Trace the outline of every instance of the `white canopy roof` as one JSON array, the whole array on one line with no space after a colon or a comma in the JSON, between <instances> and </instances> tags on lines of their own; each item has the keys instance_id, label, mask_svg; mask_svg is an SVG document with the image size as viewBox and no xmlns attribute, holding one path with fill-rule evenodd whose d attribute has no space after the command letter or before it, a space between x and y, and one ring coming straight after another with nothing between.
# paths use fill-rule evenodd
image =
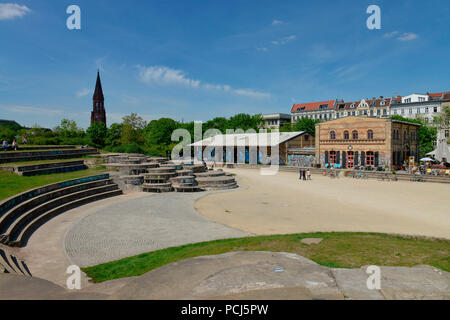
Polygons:
<instances>
[{"instance_id":1,"label":"white canopy roof","mask_svg":"<svg viewBox=\"0 0 450 320\"><path fill-rule=\"evenodd\" d=\"M282 132L260 133L227 134L220 134L213 137L208 138L195 142L189 146L198 147L202 146L217 147L264 147L275 146L292 139L307 132L301 131L303 132Z\"/></svg>"}]
</instances>

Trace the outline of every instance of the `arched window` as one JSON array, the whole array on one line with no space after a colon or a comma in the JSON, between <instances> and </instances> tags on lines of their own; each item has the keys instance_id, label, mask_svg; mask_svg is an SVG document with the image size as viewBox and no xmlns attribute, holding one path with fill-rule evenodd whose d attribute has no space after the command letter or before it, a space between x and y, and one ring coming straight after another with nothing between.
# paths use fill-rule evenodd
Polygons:
<instances>
[{"instance_id":1,"label":"arched window","mask_svg":"<svg viewBox=\"0 0 450 320\"><path fill-rule=\"evenodd\" d=\"M358 138L358 131L356 130L355 129L352 133L352 138L353 140L357 140Z\"/></svg>"},{"instance_id":2,"label":"arched window","mask_svg":"<svg viewBox=\"0 0 450 320\"><path fill-rule=\"evenodd\" d=\"M367 135L367 136L369 140L373 140L374 136L373 130L368 130Z\"/></svg>"},{"instance_id":3,"label":"arched window","mask_svg":"<svg viewBox=\"0 0 450 320\"><path fill-rule=\"evenodd\" d=\"M331 140L335 140L336 138L336 133L333 129L331 132L330 130L330 138Z\"/></svg>"},{"instance_id":4,"label":"arched window","mask_svg":"<svg viewBox=\"0 0 450 320\"><path fill-rule=\"evenodd\" d=\"M407 133L405 129L404 134L404 139L403 139L405 143L407 140Z\"/></svg>"},{"instance_id":5,"label":"arched window","mask_svg":"<svg viewBox=\"0 0 450 320\"><path fill-rule=\"evenodd\" d=\"M344 131L344 138L345 140L349 140L349 131L345 130L347 131Z\"/></svg>"}]
</instances>

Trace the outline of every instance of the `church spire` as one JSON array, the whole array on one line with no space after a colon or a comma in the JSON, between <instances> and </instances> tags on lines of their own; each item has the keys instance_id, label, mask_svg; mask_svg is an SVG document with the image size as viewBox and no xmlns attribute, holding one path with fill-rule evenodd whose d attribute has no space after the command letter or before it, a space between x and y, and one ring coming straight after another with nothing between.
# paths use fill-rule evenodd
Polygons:
<instances>
[{"instance_id":1,"label":"church spire","mask_svg":"<svg viewBox=\"0 0 450 320\"><path fill-rule=\"evenodd\" d=\"M104 100L104 99L101 82L100 77L99 71L98 69L96 85L93 98L95 100Z\"/></svg>"},{"instance_id":2,"label":"church spire","mask_svg":"<svg viewBox=\"0 0 450 320\"><path fill-rule=\"evenodd\" d=\"M106 112L104 106L104 97L100 78L100 74L98 70L97 74L97 78L96 85L93 97L93 110L91 113L91 124L95 123L96 122L102 122L106 124Z\"/></svg>"}]
</instances>

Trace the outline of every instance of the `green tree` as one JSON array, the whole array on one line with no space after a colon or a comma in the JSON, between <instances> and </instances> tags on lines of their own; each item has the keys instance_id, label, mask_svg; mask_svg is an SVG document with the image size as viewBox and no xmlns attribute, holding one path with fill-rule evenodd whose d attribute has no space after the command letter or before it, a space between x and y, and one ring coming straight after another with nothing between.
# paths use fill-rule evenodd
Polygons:
<instances>
[{"instance_id":1,"label":"green tree","mask_svg":"<svg viewBox=\"0 0 450 320\"><path fill-rule=\"evenodd\" d=\"M114 123L110 125L110 126L107 130L107 132L105 140L105 145L111 147L116 147L120 145L121 144L122 128L122 124Z\"/></svg>"},{"instance_id":2,"label":"green tree","mask_svg":"<svg viewBox=\"0 0 450 320\"><path fill-rule=\"evenodd\" d=\"M94 122L87 130L87 134L92 145L96 147L101 147L105 146L105 138L106 140L107 131L106 124L102 122Z\"/></svg>"}]
</instances>

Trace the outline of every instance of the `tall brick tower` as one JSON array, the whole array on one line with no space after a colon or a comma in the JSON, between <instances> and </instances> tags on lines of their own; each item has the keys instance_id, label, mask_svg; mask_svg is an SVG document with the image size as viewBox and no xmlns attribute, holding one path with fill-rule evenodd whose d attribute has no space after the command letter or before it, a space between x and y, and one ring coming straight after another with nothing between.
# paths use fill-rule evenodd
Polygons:
<instances>
[{"instance_id":1,"label":"tall brick tower","mask_svg":"<svg viewBox=\"0 0 450 320\"><path fill-rule=\"evenodd\" d=\"M102 88L99 71L98 71L96 84L95 91L93 97L93 110L91 113L91 125L95 122L102 122L106 124L106 114L104 104L104 97L103 93Z\"/></svg>"}]
</instances>

